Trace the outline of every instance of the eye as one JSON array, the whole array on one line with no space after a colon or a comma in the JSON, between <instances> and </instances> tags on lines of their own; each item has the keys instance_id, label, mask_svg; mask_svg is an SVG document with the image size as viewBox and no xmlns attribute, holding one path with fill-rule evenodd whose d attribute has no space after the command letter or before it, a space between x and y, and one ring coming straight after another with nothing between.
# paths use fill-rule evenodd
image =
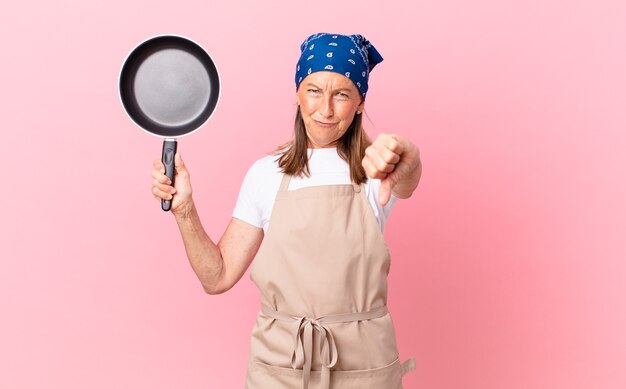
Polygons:
<instances>
[{"instance_id":1,"label":"eye","mask_svg":"<svg viewBox=\"0 0 626 389\"><path fill-rule=\"evenodd\" d=\"M319 89L315 89L311 88L312 89L308 89L307 92L314 94L316 94L320 93L320 90Z\"/></svg>"},{"instance_id":2,"label":"eye","mask_svg":"<svg viewBox=\"0 0 626 389\"><path fill-rule=\"evenodd\" d=\"M338 99L345 100L350 98L350 96L346 93L342 92L338 92L336 95Z\"/></svg>"}]
</instances>

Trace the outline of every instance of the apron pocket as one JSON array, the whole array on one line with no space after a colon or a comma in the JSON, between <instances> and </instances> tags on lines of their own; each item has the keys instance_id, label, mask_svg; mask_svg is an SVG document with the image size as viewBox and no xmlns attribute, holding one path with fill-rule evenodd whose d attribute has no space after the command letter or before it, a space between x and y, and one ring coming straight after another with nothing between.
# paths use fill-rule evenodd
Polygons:
<instances>
[{"instance_id":1,"label":"apron pocket","mask_svg":"<svg viewBox=\"0 0 626 389\"><path fill-rule=\"evenodd\" d=\"M330 376L332 389L402 389L403 368L401 362L397 359L389 365L373 369L340 371L332 370ZM288 388L302 388L302 370L268 365L254 360L248 368L247 389ZM309 389L320 389L321 371L311 371Z\"/></svg>"}]
</instances>

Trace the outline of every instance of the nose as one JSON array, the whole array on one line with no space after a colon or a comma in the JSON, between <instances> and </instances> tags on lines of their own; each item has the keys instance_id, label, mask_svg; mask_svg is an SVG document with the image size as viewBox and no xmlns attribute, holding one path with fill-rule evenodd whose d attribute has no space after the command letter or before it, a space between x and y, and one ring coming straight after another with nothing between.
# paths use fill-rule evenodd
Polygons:
<instances>
[{"instance_id":1,"label":"nose","mask_svg":"<svg viewBox=\"0 0 626 389\"><path fill-rule=\"evenodd\" d=\"M333 105L333 101L332 96L326 94L320 103L320 106L318 110L320 114L326 118L332 117L334 112Z\"/></svg>"}]
</instances>

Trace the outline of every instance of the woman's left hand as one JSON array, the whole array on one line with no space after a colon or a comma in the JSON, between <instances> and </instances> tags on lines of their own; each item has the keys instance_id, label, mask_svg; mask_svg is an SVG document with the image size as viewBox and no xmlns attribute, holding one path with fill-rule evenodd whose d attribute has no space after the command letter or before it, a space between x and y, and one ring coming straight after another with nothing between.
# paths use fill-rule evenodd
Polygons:
<instances>
[{"instance_id":1,"label":"woman's left hand","mask_svg":"<svg viewBox=\"0 0 626 389\"><path fill-rule=\"evenodd\" d=\"M421 175L421 165L419 149L411 142L407 139L397 135L389 134L380 134L372 144L366 149L362 164L367 175L371 178L381 179L381 186L379 194L379 203L383 206L387 204L392 193L399 198L406 198L410 197L417 186Z\"/></svg>"}]
</instances>

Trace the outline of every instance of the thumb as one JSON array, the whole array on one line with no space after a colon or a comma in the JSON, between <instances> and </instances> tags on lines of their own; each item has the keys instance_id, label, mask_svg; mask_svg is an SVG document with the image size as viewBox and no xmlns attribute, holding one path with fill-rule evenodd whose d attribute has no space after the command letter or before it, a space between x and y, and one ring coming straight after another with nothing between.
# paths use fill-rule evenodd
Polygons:
<instances>
[{"instance_id":1,"label":"thumb","mask_svg":"<svg viewBox=\"0 0 626 389\"><path fill-rule=\"evenodd\" d=\"M399 180L399 169L396 167L393 172L389 173L385 178L381 180L381 186L379 192L379 204L383 206L389 202L392 192L393 188L398 184Z\"/></svg>"},{"instance_id":2,"label":"thumb","mask_svg":"<svg viewBox=\"0 0 626 389\"><path fill-rule=\"evenodd\" d=\"M392 179L391 180L388 175L385 179L381 180L381 186L379 190L378 201L381 206L384 206L389 202L393 187L395 186L395 184Z\"/></svg>"},{"instance_id":3,"label":"thumb","mask_svg":"<svg viewBox=\"0 0 626 389\"><path fill-rule=\"evenodd\" d=\"M179 152L176 152L175 156L174 161L175 168L177 172L186 172L187 170L185 165Z\"/></svg>"}]
</instances>

